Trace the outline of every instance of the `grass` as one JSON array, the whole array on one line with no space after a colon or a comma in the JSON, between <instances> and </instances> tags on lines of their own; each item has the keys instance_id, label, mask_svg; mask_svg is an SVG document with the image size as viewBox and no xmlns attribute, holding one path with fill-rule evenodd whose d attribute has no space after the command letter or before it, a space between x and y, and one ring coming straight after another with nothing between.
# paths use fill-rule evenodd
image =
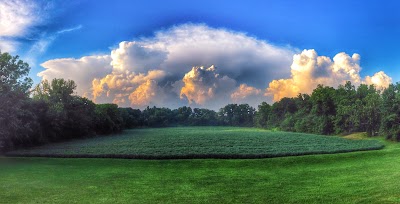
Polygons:
<instances>
[{"instance_id":1,"label":"grass","mask_svg":"<svg viewBox=\"0 0 400 204\"><path fill-rule=\"evenodd\" d=\"M309 134L269 131L260 129L248 128L226 127L184 127L180 128L168 128L138 129L128 130L120 135L87 139L47 145L30 149L14 151L7 154L10 156L37 156L60 157L87 157L120 158L161 159L194 158L259 158L300 155L334 153L379 149L384 148L381 142L374 140L351 140L333 136L325 136Z\"/></svg>"},{"instance_id":2,"label":"grass","mask_svg":"<svg viewBox=\"0 0 400 204\"><path fill-rule=\"evenodd\" d=\"M217 159L177 160L139 160L76 158L0 158L0 203L341 203L400 203L400 184L398 180L400 173L400 144L382 141L387 145L383 150L357 152L338 154L312 155L293 157L284 157L264 159L247 159L225 160Z\"/></svg>"},{"instance_id":3,"label":"grass","mask_svg":"<svg viewBox=\"0 0 400 204\"><path fill-rule=\"evenodd\" d=\"M271 140L271 134L278 138L285 137L299 146L306 145L317 137L324 139L318 144L325 145L322 141L329 142L336 141L365 142L375 144L384 144L385 148L373 151L359 151L347 153L311 155L262 159L192 159L170 160L135 160L100 158L74 158L0 157L0 203L341 203L400 203L400 184L398 180L400 173L400 144L389 142L379 138L366 138L362 133L346 136L352 140L335 137L329 137L301 134L294 134L271 132L255 129L227 128L197 128L198 139L213 133L223 141L238 142L243 145L250 137L259 138L249 144L263 146L263 139ZM56 144L33 149L28 151L60 151L65 152L75 150L87 151L96 149L96 144L101 146L98 150L106 151L106 147L113 151L123 147L141 144L155 140L137 140L140 134L158 135L158 143L169 144L168 135L186 135L186 139L194 137L191 132L197 130L188 128L133 130L117 137L107 137ZM209 142L208 146L217 146L218 140ZM308 141L298 143L294 136ZM128 142L134 138L135 143ZM282 149L287 147L279 144Z\"/></svg>"}]
</instances>

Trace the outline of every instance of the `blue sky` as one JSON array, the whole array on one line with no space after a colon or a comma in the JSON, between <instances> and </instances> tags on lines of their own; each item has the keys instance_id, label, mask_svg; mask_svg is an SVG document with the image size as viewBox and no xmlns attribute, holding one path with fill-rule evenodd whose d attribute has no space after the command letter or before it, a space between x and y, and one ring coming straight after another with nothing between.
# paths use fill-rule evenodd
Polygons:
<instances>
[{"instance_id":1,"label":"blue sky","mask_svg":"<svg viewBox=\"0 0 400 204\"><path fill-rule=\"evenodd\" d=\"M32 62L31 76L38 82L42 78L35 76L44 69L40 64L49 60L63 58L79 58L92 55L109 55L112 50L117 48L122 41L139 41L145 38L153 38L156 32L171 29L171 27L189 23L205 25L214 29L223 29L234 32L238 32L275 46L291 49L297 54L306 49L313 49L321 56L333 57L340 52L344 52L350 55L357 53L361 56L360 65L363 70L359 73L361 77L370 76L379 71L383 71L392 78L394 83L400 80L400 74L396 71L400 65L399 51L400 37L400 27L396 25L400 21L399 3L395 1L315 1L311 0L305 1L292 0L282 1L179 1L175 0L167 1L98 0L64 1L34 1L14 0L20 3L35 4L36 8L31 15L40 18L27 26L22 34L16 34L0 37L0 42L6 40L16 42L13 52ZM33 51L32 46L38 46L40 39L47 45Z\"/></svg>"},{"instance_id":2,"label":"blue sky","mask_svg":"<svg viewBox=\"0 0 400 204\"><path fill-rule=\"evenodd\" d=\"M397 1L299 1L252 1L248 3L241 1L199 1L195 2L179 1L136 1L126 0L108 1L104 0L92 1L73 1L73 3L56 3L66 8L56 13L53 21L42 32L54 32L58 30L83 25L82 29L59 37L42 59L49 59L57 57L79 57L86 54L109 51L109 47L114 46L121 41L134 39L143 36L149 36L158 30L167 28L174 25L190 22L195 23L204 23L213 27L222 27L247 33L252 36L280 45L289 45L303 49L313 48L323 55L331 56L342 51L350 53L357 52L362 56L362 64L366 75L379 69L383 69L397 80L399 76L395 70L400 64L398 44L400 44L400 27L396 25L400 19L400 12L396 9L400 6Z\"/></svg>"}]
</instances>

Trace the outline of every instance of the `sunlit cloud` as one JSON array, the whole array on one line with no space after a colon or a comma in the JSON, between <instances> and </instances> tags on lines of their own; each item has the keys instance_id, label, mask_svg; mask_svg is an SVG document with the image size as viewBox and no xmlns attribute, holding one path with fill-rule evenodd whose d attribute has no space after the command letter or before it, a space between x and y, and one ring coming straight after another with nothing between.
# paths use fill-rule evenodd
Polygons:
<instances>
[{"instance_id":1,"label":"sunlit cloud","mask_svg":"<svg viewBox=\"0 0 400 204\"><path fill-rule=\"evenodd\" d=\"M181 89L180 96L182 98L186 98L190 104L194 103L200 105L204 105L208 103L214 103L222 99L226 100L227 96L226 95L233 91L236 85L236 80L232 79L227 76L222 76L217 72L215 67L213 65L208 68L202 67L193 67L191 71L185 74L182 80L184 85Z\"/></svg>"},{"instance_id":2,"label":"sunlit cloud","mask_svg":"<svg viewBox=\"0 0 400 204\"><path fill-rule=\"evenodd\" d=\"M184 105L217 109L229 103L248 103L255 107L263 101L272 102L272 98L276 101L283 97L292 97L300 93L309 93L319 84L334 86L350 81L356 84L365 83L374 84L385 87L392 79L382 72L363 80L360 76L360 55L354 54L339 53L332 59L326 56L319 56L315 50L305 50L300 52L290 47L280 47L249 36L243 33L222 29L211 28L205 25L186 24L157 32L153 37L143 38L132 41L123 41L110 51L110 55L98 56L89 56L78 59L54 59L41 64L46 69L38 75L45 79L60 77L76 80L79 88L77 93L88 97L98 103L116 103L121 106L129 106L137 108L143 108L148 105L163 106L173 108Z\"/></svg>"},{"instance_id":3,"label":"sunlit cloud","mask_svg":"<svg viewBox=\"0 0 400 204\"><path fill-rule=\"evenodd\" d=\"M301 93L311 93L317 86L319 84L335 87L348 81L350 81L356 85L362 83L374 84L380 87L387 87L391 80L392 79L383 72L376 73L373 77L366 76L365 82L361 79L360 74L361 69L360 64L360 54L354 54L351 56L343 52L334 56L333 60L326 56L318 56L317 51L310 49L312 50L305 50L300 53L293 56L293 62L291 66L291 77L289 78L274 80L268 84L269 86L266 91L266 95L272 95L275 102L284 97L293 97Z\"/></svg>"},{"instance_id":4,"label":"sunlit cloud","mask_svg":"<svg viewBox=\"0 0 400 204\"><path fill-rule=\"evenodd\" d=\"M217 109L221 106L231 101L231 95L243 82L258 89L263 89L267 83L277 77L289 76L290 65L295 49L276 46L269 43L249 36L243 33L222 29L211 28L205 25L186 24L157 32L153 37L144 38L134 41L126 41L119 43L117 47L111 50L109 57L110 62L102 61L90 67L102 67L111 66L112 71L102 76L89 74L91 88L85 91L78 92L91 93L90 97L99 103L117 102L120 106L127 106L138 107L144 104L138 101L150 101L149 105L154 104L161 106L168 106L190 105ZM69 69L64 69L67 65L61 59L53 59L51 66L46 62L41 65L47 69L39 75L48 78L65 76L78 79L82 78L82 72L64 73ZM190 73L200 74L200 72L204 74L199 78L186 76ZM147 76L146 80L139 82L133 79L139 76ZM269 99L261 94L260 98L257 94L257 101L260 102ZM87 88L89 83L81 80L78 85ZM217 69L206 71L208 66L216 64ZM155 77L149 76L156 71L164 73ZM162 93L162 98L153 96ZM203 82L210 80L209 84Z\"/></svg>"},{"instance_id":5,"label":"sunlit cloud","mask_svg":"<svg viewBox=\"0 0 400 204\"><path fill-rule=\"evenodd\" d=\"M240 84L240 86L236 88L236 89L230 96L232 100L232 102L237 103L247 103L254 107L257 107L260 103L260 101L270 101L270 99L265 98L261 89L258 89L254 87L250 86L249 86L246 84Z\"/></svg>"},{"instance_id":6,"label":"sunlit cloud","mask_svg":"<svg viewBox=\"0 0 400 204\"><path fill-rule=\"evenodd\" d=\"M111 57L107 55L102 56L89 56L83 57L79 59L69 58L64 58L46 61L40 65L46 69L37 75L43 79L50 80L56 78L62 78L74 80L78 86L77 89L77 94L92 97L92 82L94 78L100 78L112 72L111 61Z\"/></svg>"},{"instance_id":7,"label":"sunlit cloud","mask_svg":"<svg viewBox=\"0 0 400 204\"><path fill-rule=\"evenodd\" d=\"M376 73L372 76L373 77L367 76L365 79L364 83L369 84L367 85L374 84L377 88L378 89L383 89L388 87L392 82L392 78L387 75L382 71L380 71Z\"/></svg>"}]
</instances>

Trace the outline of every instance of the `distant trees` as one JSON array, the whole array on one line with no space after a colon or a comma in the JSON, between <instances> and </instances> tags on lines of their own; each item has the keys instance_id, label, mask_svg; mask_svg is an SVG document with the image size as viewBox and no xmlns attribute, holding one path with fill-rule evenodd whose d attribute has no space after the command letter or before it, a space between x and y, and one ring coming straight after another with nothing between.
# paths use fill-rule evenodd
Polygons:
<instances>
[{"instance_id":1,"label":"distant trees","mask_svg":"<svg viewBox=\"0 0 400 204\"><path fill-rule=\"evenodd\" d=\"M220 120L222 125L237 126L246 126L248 127L253 126L253 121L255 113L255 109L247 104L229 104L219 110L218 114L219 120Z\"/></svg>"}]
</instances>

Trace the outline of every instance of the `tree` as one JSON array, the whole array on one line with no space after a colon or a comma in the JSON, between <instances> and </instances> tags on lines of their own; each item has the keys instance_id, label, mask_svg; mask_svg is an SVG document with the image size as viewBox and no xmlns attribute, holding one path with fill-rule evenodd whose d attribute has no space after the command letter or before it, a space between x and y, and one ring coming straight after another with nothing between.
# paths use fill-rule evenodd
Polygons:
<instances>
[{"instance_id":1,"label":"tree","mask_svg":"<svg viewBox=\"0 0 400 204\"><path fill-rule=\"evenodd\" d=\"M196 126L218 125L220 124L219 122L220 118L219 120L217 113L215 111L203 108L195 108L193 109L193 113L190 117L190 124Z\"/></svg>"},{"instance_id":2,"label":"tree","mask_svg":"<svg viewBox=\"0 0 400 204\"><path fill-rule=\"evenodd\" d=\"M255 115L255 126L258 127L265 128L269 128L269 119L271 112L271 107L268 103L264 102L263 102L258 106L258 110Z\"/></svg>"},{"instance_id":3,"label":"tree","mask_svg":"<svg viewBox=\"0 0 400 204\"><path fill-rule=\"evenodd\" d=\"M122 131L124 125L122 115L121 117L121 113L118 109L118 106L115 104L96 104L95 107L95 129L96 133L103 134L109 134Z\"/></svg>"},{"instance_id":4,"label":"tree","mask_svg":"<svg viewBox=\"0 0 400 204\"><path fill-rule=\"evenodd\" d=\"M224 107L220 109L218 115L222 122L224 124L232 126L252 126L253 124L253 120L255 113L255 109L250 106L247 104L239 104L241 105L233 104L229 104Z\"/></svg>"},{"instance_id":5,"label":"tree","mask_svg":"<svg viewBox=\"0 0 400 204\"><path fill-rule=\"evenodd\" d=\"M32 94L33 100L37 102L46 104L48 108L42 110L45 112L37 112L39 120L46 123L40 126L42 127L41 137L46 138L50 141L56 141L83 137L94 134L95 104L88 99L79 96L73 95L76 85L74 81L62 79L54 79L50 82L43 80L33 89Z\"/></svg>"},{"instance_id":6,"label":"tree","mask_svg":"<svg viewBox=\"0 0 400 204\"><path fill-rule=\"evenodd\" d=\"M27 103L30 88L32 85L32 79L28 77L30 68L28 64L20 60L18 56L12 56L8 53L0 53L0 150L5 149L12 148L13 145L13 141L21 139L22 134L23 135L30 130L27 126L21 126L25 116L30 115L21 108Z\"/></svg>"},{"instance_id":7,"label":"tree","mask_svg":"<svg viewBox=\"0 0 400 204\"><path fill-rule=\"evenodd\" d=\"M189 118L193 113L191 108L186 106L182 106L184 107L180 107L175 111L177 112L176 117L177 123L181 125L186 125L190 124Z\"/></svg>"},{"instance_id":8,"label":"tree","mask_svg":"<svg viewBox=\"0 0 400 204\"><path fill-rule=\"evenodd\" d=\"M141 111L139 109L125 108L118 108L121 114L124 124L124 128L129 129L129 128L133 128L143 126L142 115Z\"/></svg>"},{"instance_id":9,"label":"tree","mask_svg":"<svg viewBox=\"0 0 400 204\"><path fill-rule=\"evenodd\" d=\"M314 127L313 133L322 134L332 134L334 131L334 125L333 120L336 114L336 109L334 101L335 95L335 88L321 85L318 85L316 89L314 89L311 95L310 99L312 103L312 108L311 112L314 121L318 121Z\"/></svg>"},{"instance_id":10,"label":"tree","mask_svg":"<svg viewBox=\"0 0 400 204\"><path fill-rule=\"evenodd\" d=\"M364 118L366 123L365 125L368 136L375 136L378 131L380 127L381 115L381 110L380 108L382 104L382 100L379 94L375 92L376 93L371 93L366 96L365 99L366 102L364 106L363 111L362 118Z\"/></svg>"},{"instance_id":11,"label":"tree","mask_svg":"<svg viewBox=\"0 0 400 204\"><path fill-rule=\"evenodd\" d=\"M382 96L382 107L381 105L382 117L380 131L383 135L385 135L387 139L399 141L400 139L400 84L398 83L389 85L389 87L383 91Z\"/></svg>"}]
</instances>

